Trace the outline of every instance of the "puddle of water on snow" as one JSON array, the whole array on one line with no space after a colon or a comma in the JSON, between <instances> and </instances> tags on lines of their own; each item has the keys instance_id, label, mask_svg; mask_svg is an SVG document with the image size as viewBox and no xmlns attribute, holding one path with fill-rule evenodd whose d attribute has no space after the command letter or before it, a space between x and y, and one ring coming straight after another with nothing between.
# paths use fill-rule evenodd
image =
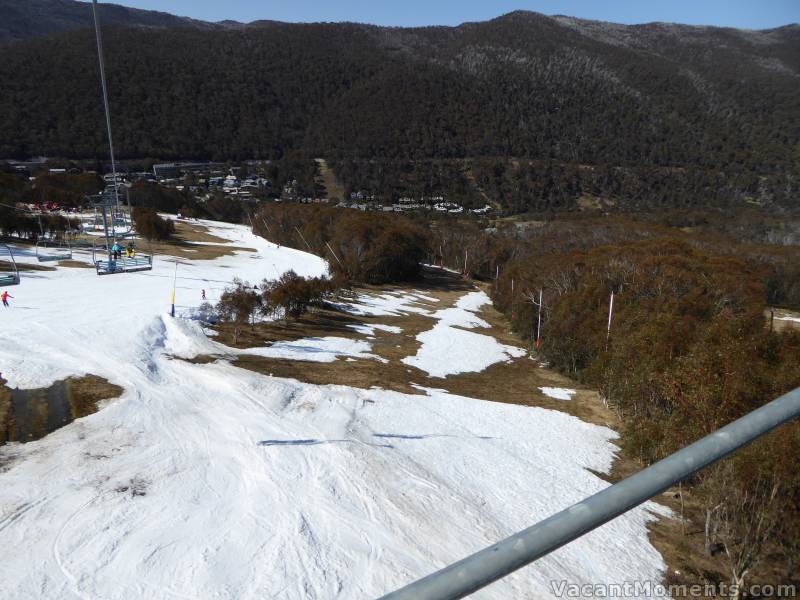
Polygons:
<instances>
[{"instance_id":1,"label":"puddle of water on snow","mask_svg":"<svg viewBox=\"0 0 800 600\"><path fill-rule=\"evenodd\" d=\"M60 381L47 388L43 388L31 390L22 390L16 389L10 390L11 402L9 420L9 425L6 435L8 441L28 442L38 439L71 422L73 418L67 385L66 381Z\"/></svg>"},{"instance_id":2,"label":"puddle of water on snow","mask_svg":"<svg viewBox=\"0 0 800 600\"><path fill-rule=\"evenodd\" d=\"M7 442L28 442L37 440L79 418L96 411L95 404L99 399L114 397L123 391L103 380L90 377L82 379L70 379L58 381L46 388L22 390L3 387L0 379L0 445Z\"/></svg>"}]
</instances>

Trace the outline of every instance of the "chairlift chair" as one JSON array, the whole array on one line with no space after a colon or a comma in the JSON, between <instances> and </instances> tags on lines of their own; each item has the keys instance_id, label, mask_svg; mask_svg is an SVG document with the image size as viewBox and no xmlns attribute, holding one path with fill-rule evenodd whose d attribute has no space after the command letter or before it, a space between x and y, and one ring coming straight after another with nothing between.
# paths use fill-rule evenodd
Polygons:
<instances>
[{"instance_id":1,"label":"chairlift chair","mask_svg":"<svg viewBox=\"0 0 800 600\"><path fill-rule=\"evenodd\" d=\"M125 237L132 233L133 228L132 213L130 202L129 192L126 191L125 203L119 202L118 196L119 192L112 187L108 187L98 195L89 197L90 206L94 209L94 227L95 231L104 229L105 225L111 226L112 234L118 237ZM103 215L104 209L106 222L104 224Z\"/></svg>"},{"instance_id":2,"label":"chairlift chair","mask_svg":"<svg viewBox=\"0 0 800 600\"><path fill-rule=\"evenodd\" d=\"M105 245L98 247L95 243L92 248L92 259L98 275L116 274L130 272L152 270L153 266L153 259L152 254L143 254L138 251L133 257L126 256L122 253L119 258L113 258L110 246Z\"/></svg>"},{"instance_id":3,"label":"chairlift chair","mask_svg":"<svg viewBox=\"0 0 800 600\"><path fill-rule=\"evenodd\" d=\"M12 269L9 271L0 271L0 287L15 285L20 284L20 278L18 269L12 252L9 246L5 244L0 244L0 260Z\"/></svg>"},{"instance_id":4,"label":"chairlift chair","mask_svg":"<svg viewBox=\"0 0 800 600\"><path fill-rule=\"evenodd\" d=\"M61 242L41 239L37 241L35 249L38 262L48 262L53 261L68 260L72 259L72 249L66 237Z\"/></svg>"},{"instance_id":5,"label":"chairlift chair","mask_svg":"<svg viewBox=\"0 0 800 600\"><path fill-rule=\"evenodd\" d=\"M114 274L148 270L152 269L152 255L137 253L132 257L122 255L114 259L111 248L119 241L127 240L131 241L135 239L131 218L125 219L125 213L118 199L117 191L112 188L107 188L103 193L90 199L91 204L95 210L96 218L100 218L105 234L104 238L105 243L99 246L93 242L92 249L94 266L98 275ZM116 230L116 223L121 223L124 229Z\"/></svg>"},{"instance_id":6,"label":"chairlift chair","mask_svg":"<svg viewBox=\"0 0 800 600\"><path fill-rule=\"evenodd\" d=\"M53 239L45 236L45 229L42 220L42 214L39 212L36 214L40 230L40 236L37 241L35 248L36 257L39 262L44 262L64 260L68 260L72 258L72 251L68 239L68 231L65 231L61 239Z\"/></svg>"}]
</instances>

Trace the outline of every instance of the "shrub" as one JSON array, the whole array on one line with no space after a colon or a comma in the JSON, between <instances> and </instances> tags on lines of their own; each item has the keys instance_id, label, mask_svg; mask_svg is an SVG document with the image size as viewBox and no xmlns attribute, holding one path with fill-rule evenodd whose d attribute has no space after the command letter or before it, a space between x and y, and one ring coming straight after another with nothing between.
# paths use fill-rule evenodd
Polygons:
<instances>
[{"instance_id":1,"label":"shrub","mask_svg":"<svg viewBox=\"0 0 800 600\"><path fill-rule=\"evenodd\" d=\"M322 278L304 278L290 270L274 281L263 281L262 288L263 309L265 313L272 314L282 313L285 319L299 319L311 306L318 305L333 291L334 285L330 280Z\"/></svg>"},{"instance_id":2,"label":"shrub","mask_svg":"<svg viewBox=\"0 0 800 600\"><path fill-rule=\"evenodd\" d=\"M254 232L280 244L315 253L328 259L332 272L355 281L376 284L412 280L419 276L420 264L427 254L430 245L428 229L402 215L373 213L313 206L269 204L261 207L253 219Z\"/></svg>"},{"instance_id":3,"label":"shrub","mask_svg":"<svg viewBox=\"0 0 800 600\"><path fill-rule=\"evenodd\" d=\"M261 306L261 297L248 283L238 280L234 280L234 287L225 289L217 305L217 312L220 320L233 325L234 344L238 343L239 336L243 328L248 324L252 326L255 315Z\"/></svg>"},{"instance_id":4,"label":"shrub","mask_svg":"<svg viewBox=\"0 0 800 600\"><path fill-rule=\"evenodd\" d=\"M148 240L168 240L175 230L174 223L171 219L165 219L159 216L154 209L143 207L135 207L133 210L133 218L136 230L140 234Z\"/></svg>"}]
</instances>

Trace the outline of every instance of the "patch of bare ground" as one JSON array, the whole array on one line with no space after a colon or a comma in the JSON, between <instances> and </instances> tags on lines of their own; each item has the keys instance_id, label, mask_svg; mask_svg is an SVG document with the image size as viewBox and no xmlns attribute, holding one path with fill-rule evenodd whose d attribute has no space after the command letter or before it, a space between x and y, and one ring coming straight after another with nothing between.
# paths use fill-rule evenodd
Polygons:
<instances>
[{"instance_id":1,"label":"patch of bare ground","mask_svg":"<svg viewBox=\"0 0 800 600\"><path fill-rule=\"evenodd\" d=\"M346 200L344 187L339 180L334 171L330 167L325 159L321 158L315 159L319 169L319 174L318 178L326 190L327 198L330 200L336 199L340 201Z\"/></svg>"},{"instance_id":2,"label":"patch of bare ground","mask_svg":"<svg viewBox=\"0 0 800 600\"><path fill-rule=\"evenodd\" d=\"M160 241L144 242L141 249L145 252L160 255L165 255L194 260L212 260L224 256L232 255L238 252L255 252L255 249L233 245L227 240L211 234L207 227L199 224L175 221L175 232L169 240Z\"/></svg>"},{"instance_id":3,"label":"patch of bare ground","mask_svg":"<svg viewBox=\"0 0 800 600\"><path fill-rule=\"evenodd\" d=\"M618 424L614 416L603 404L597 392L575 382L527 357L494 364L483 371L463 373L441 378L430 377L425 372L401 362L403 358L415 355L421 346L416 336L437 324L432 315L435 311L453 306L460 297L477 288L457 275L436 269L427 269L424 279L409 286L365 286L355 289L354 293L371 295L420 293L436 300L430 301L418 297L413 306L427 310L430 314L409 313L396 316L358 316L333 307L315 310L297 321L279 321L257 324L241 332L237 344L233 343L233 327L224 324L216 327L217 333L216 341L232 347L249 348L265 346L277 341L295 341L303 338L332 336L365 340L365 334L357 332L352 326L381 324L400 327L400 334L377 330L369 340L373 353L387 359L387 363L369 359L341 359L328 363L321 363L254 356L240 356L233 362L236 366L279 377L287 377L314 384L338 384L367 389L376 386L407 393L422 393L413 385L444 389L452 393L483 400L541 407L563 411L592 423L613 427ZM505 319L493 306L487 304L478 315L490 324L490 328L473 330L480 334L493 336L506 345L520 346L519 339L511 332ZM541 392L539 387L564 387L576 389L576 394L569 403L553 399ZM198 357L195 362L209 362L212 357Z\"/></svg>"},{"instance_id":4,"label":"patch of bare ground","mask_svg":"<svg viewBox=\"0 0 800 600\"><path fill-rule=\"evenodd\" d=\"M253 248L235 246L225 239L212 234L207 227L200 224L182 221L175 221L175 232L168 240L158 241L137 240L137 250L146 254L162 255L195 260L212 260L223 256L232 255L237 252L256 252ZM102 240L84 235L77 238L81 241L98 242Z\"/></svg>"},{"instance_id":5,"label":"patch of bare ground","mask_svg":"<svg viewBox=\"0 0 800 600\"><path fill-rule=\"evenodd\" d=\"M5 386L5 381L0 378L0 406L0 445L5 444L8 440L8 431L11 415L11 393Z\"/></svg>"},{"instance_id":6,"label":"patch of bare ground","mask_svg":"<svg viewBox=\"0 0 800 600\"><path fill-rule=\"evenodd\" d=\"M366 335L355 330L351 326L380 324L401 327L401 333L392 333L376 329L370 342L372 346L371 352L387 359L389 363L382 363L373 359L341 359L328 363L312 362L251 356L240 356L233 362L236 366L265 374L296 379L307 383L343 385L365 389L376 387L407 393L422 393L412 387L412 383L425 384L426 373L402 363L401 359L416 352L420 345L415 336L435 325L435 320L428 316L417 314L378 317L358 316L331 307L313 311L297 321L279 321L258 324L240 333L237 343L233 344L233 329L226 325L218 325L216 341L233 347L248 348L263 346L279 341L291 341L312 337L340 337L350 339L364 339ZM421 299L417 306L430 310L437 308ZM387 293L391 288L381 288L379 293ZM207 361L208 357L199 357L199 361ZM459 295L453 294L452 303ZM370 288L371 293L379 288ZM346 302L352 298L342 298Z\"/></svg>"},{"instance_id":7,"label":"patch of bare ground","mask_svg":"<svg viewBox=\"0 0 800 600\"><path fill-rule=\"evenodd\" d=\"M55 271L54 267L37 264L16 262L17 269L21 272L32 271ZM12 272L13 270L11 263L7 261L0 261L0 272Z\"/></svg>"},{"instance_id":8,"label":"patch of bare ground","mask_svg":"<svg viewBox=\"0 0 800 600\"><path fill-rule=\"evenodd\" d=\"M13 390L7 387L5 380L0 379L0 445L10 441L28 442L38 439L76 419L95 413L99 402L121 396L123 389L94 374L81 377L73 377L58 381L45 388L26 390Z\"/></svg>"},{"instance_id":9,"label":"patch of bare ground","mask_svg":"<svg viewBox=\"0 0 800 600\"><path fill-rule=\"evenodd\" d=\"M92 264L88 262L83 262L75 260L61 260L57 263L59 267L74 268L81 268L92 269L94 268Z\"/></svg>"},{"instance_id":10,"label":"patch of bare ground","mask_svg":"<svg viewBox=\"0 0 800 600\"><path fill-rule=\"evenodd\" d=\"M97 406L99 402L119 397L125 391L121 387L111 383L105 379L94 375L88 375L78 378L70 378L66 380L68 397L70 404L73 419L84 417L97 411Z\"/></svg>"}]
</instances>

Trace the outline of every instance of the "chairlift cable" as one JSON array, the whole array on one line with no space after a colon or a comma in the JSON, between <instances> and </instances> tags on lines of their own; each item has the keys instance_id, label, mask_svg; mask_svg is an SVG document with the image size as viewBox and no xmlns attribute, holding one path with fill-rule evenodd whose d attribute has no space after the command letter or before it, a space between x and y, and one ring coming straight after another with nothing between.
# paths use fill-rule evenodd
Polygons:
<instances>
[{"instance_id":1,"label":"chairlift cable","mask_svg":"<svg viewBox=\"0 0 800 600\"><path fill-rule=\"evenodd\" d=\"M109 105L105 70L103 46L97 6L97 0L93 0L92 5L98 53L101 83L103 96L106 122L109 144L115 200L117 206L119 205L118 188L113 142L110 112Z\"/></svg>"},{"instance_id":2,"label":"chairlift cable","mask_svg":"<svg viewBox=\"0 0 800 600\"><path fill-rule=\"evenodd\" d=\"M103 223L107 260L98 260L96 256L96 245L93 243L92 258L98 275L114 273L120 273L152 269L152 255L132 256L121 257L121 250L117 242L116 221L122 212L119 199L119 187L113 145L113 141L107 83L105 68L101 29L98 11L97 0L92 0L92 5L104 106L110 153L112 171L114 198L113 204L105 199L105 193L101 194L101 201L94 206L96 211L98 206L102 209ZM127 230L121 234L123 238L133 231L132 212L128 195L129 222ZM111 221L111 231L109 236L108 216L110 211Z\"/></svg>"}]
</instances>

